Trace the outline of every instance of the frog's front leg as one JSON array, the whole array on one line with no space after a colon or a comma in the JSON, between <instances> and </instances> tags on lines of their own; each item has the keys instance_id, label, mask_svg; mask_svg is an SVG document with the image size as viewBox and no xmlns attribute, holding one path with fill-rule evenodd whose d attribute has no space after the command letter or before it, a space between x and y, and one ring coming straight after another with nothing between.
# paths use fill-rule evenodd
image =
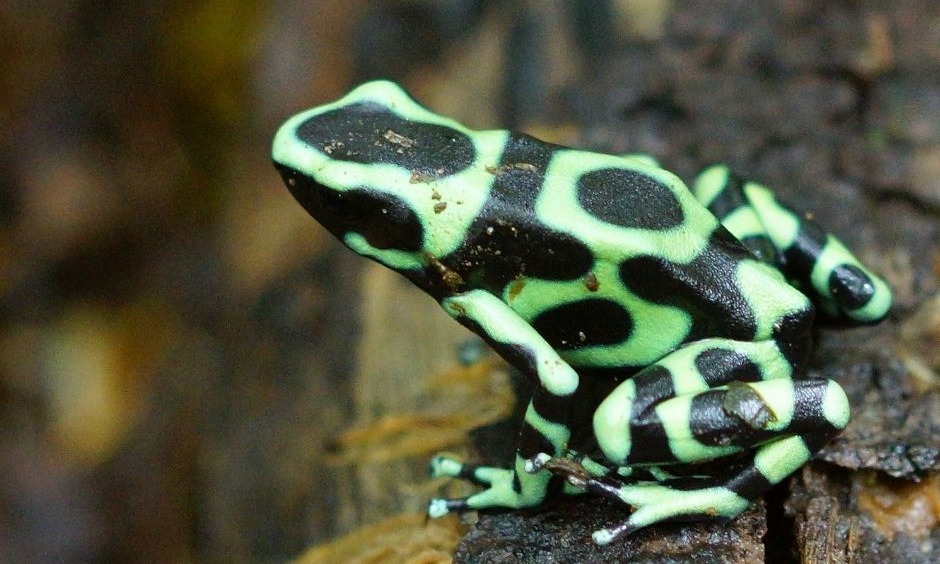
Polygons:
<instances>
[{"instance_id":1,"label":"frog's front leg","mask_svg":"<svg viewBox=\"0 0 940 564\"><path fill-rule=\"evenodd\" d=\"M463 478L488 486L485 490L463 499L433 499L429 507L429 516L436 517L457 510L499 507L514 508L536 506L544 500L551 475L549 471L529 472L526 468L526 461L540 453L559 455L566 450L570 435L569 422L572 399L579 385L579 376L530 325L497 297L483 290L475 290L444 299L441 306L457 320L482 337L505 359L537 383L538 387L528 407L520 434L514 468L506 469L464 464L446 457L435 457L431 462L432 475Z\"/></svg>"}]
</instances>

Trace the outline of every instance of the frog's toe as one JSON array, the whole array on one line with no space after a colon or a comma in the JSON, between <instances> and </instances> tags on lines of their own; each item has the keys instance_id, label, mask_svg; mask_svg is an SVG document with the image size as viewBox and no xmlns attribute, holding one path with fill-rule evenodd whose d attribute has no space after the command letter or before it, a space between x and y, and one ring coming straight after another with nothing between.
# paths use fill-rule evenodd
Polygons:
<instances>
[{"instance_id":1,"label":"frog's toe","mask_svg":"<svg viewBox=\"0 0 940 564\"><path fill-rule=\"evenodd\" d=\"M429 460L429 473L432 478L447 477L461 477L464 465L463 463L455 459L445 455L436 455Z\"/></svg>"},{"instance_id":2,"label":"frog's toe","mask_svg":"<svg viewBox=\"0 0 940 564\"><path fill-rule=\"evenodd\" d=\"M465 511L470 509L465 499L453 499L435 498L429 501L427 512L428 517L433 518L441 518L449 513Z\"/></svg>"},{"instance_id":3,"label":"frog's toe","mask_svg":"<svg viewBox=\"0 0 940 564\"><path fill-rule=\"evenodd\" d=\"M723 488L685 491L671 489L665 486L654 484L644 484L633 486L623 486L620 490L620 499L635 509L627 520L615 526L596 530L591 537L597 545L606 545L646 527L668 521L707 520L727 520L734 517L746 508L747 502Z\"/></svg>"},{"instance_id":4,"label":"frog's toe","mask_svg":"<svg viewBox=\"0 0 940 564\"><path fill-rule=\"evenodd\" d=\"M438 455L431 458L429 465L430 475L434 478L446 477L463 479L479 485L490 486L502 482L511 482L514 474L513 470L505 468L486 466L463 462L445 455Z\"/></svg>"},{"instance_id":5,"label":"frog's toe","mask_svg":"<svg viewBox=\"0 0 940 564\"><path fill-rule=\"evenodd\" d=\"M618 493L618 497L627 504L636 508L628 522L635 530L658 522L669 521L731 519L745 510L749 504L748 500L726 487L718 485L696 489L676 489L660 484L623 485Z\"/></svg>"},{"instance_id":6,"label":"frog's toe","mask_svg":"<svg viewBox=\"0 0 940 564\"><path fill-rule=\"evenodd\" d=\"M635 532L638 528L628 520L620 525L610 528L605 528L597 530L592 533L592 539L597 545L604 546L620 538Z\"/></svg>"}]
</instances>

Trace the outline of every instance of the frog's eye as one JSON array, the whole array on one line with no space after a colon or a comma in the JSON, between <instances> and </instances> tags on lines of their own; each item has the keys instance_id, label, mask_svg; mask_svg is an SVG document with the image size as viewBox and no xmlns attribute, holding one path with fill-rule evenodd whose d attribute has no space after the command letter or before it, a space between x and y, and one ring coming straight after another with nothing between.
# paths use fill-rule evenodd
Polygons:
<instances>
[{"instance_id":1,"label":"frog's eye","mask_svg":"<svg viewBox=\"0 0 940 564\"><path fill-rule=\"evenodd\" d=\"M340 195L346 199L342 204L345 211L342 220L346 230L358 232L374 247L382 249L396 249L408 252L418 251L422 248L424 233L422 225L416 214L406 202L390 194L366 189L358 189Z\"/></svg>"},{"instance_id":2,"label":"frog's eye","mask_svg":"<svg viewBox=\"0 0 940 564\"><path fill-rule=\"evenodd\" d=\"M349 225L357 223L363 212L363 208L356 203L355 190L347 192L339 191L319 183L310 177L289 167L277 164L277 167L290 191L297 201L315 218L334 233L340 234L346 230Z\"/></svg>"},{"instance_id":3,"label":"frog's eye","mask_svg":"<svg viewBox=\"0 0 940 564\"><path fill-rule=\"evenodd\" d=\"M298 197L311 214L341 240L350 232L361 234L373 247L384 249L395 249L414 252L421 249L423 241L423 227L417 216L407 203L399 198L387 193L362 187L341 191L316 183L312 191L301 191Z\"/></svg>"},{"instance_id":4,"label":"frog's eye","mask_svg":"<svg viewBox=\"0 0 940 564\"><path fill-rule=\"evenodd\" d=\"M363 209L359 206L355 205L354 198L350 198L348 194L324 187L322 187L317 193L321 206L324 211L335 219L350 222L354 222L362 216Z\"/></svg>"}]
</instances>

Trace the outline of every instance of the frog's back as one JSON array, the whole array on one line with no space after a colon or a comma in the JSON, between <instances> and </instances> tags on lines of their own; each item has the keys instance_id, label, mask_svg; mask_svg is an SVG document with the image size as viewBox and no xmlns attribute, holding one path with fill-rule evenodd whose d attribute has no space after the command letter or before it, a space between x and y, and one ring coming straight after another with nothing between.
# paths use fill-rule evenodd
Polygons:
<instances>
[{"instance_id":1,"label":"frog's back","mask_svg":"<svg viewBox=\"0 0 940 564\"><path fill-rule=\"evenodd\" d=\"M466 240L446 261L470 286L494 292L536 328L566 359L578 366L644 366L685 342L709 337L749 340L771 337L772 327L760 323L769 313L806 306L806 299L786 282L774 268L760 263L701 205L675 175L634 159L584 152L541 142L525 135L511 133L498 163L488 167L494 178L484 204L468 231Z\"/></svg>"}]
</instances>

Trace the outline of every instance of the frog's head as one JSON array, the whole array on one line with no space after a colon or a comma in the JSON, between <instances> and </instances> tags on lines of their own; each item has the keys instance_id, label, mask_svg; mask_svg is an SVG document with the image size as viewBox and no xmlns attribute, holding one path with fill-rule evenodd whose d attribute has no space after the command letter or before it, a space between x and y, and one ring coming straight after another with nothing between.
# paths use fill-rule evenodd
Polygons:
<instances>
[{"instance_id":1,"label":"frog's head","mask_svg":"<svg viewBox=\"0 0 940 564\"><path fill-rule=\"evenodd\" d=\"M396 250L406 253L421 252L423 242L421 223L408 205L387 193L362 187L338 188L319 182L309 174L279 163L275 165L291 193L304 209L336 237L348 243L348 238L355 238L377 250Z\"/></svg>"},{"instance_id":2,"label":"frog's head","mask_svg":"<svg viewBox=\"0 0 940 564\"><path fill-rule=\"evenodd\" d=\"M466 228L482 207L486 194L480 187L492 178L478 163L480 139L488 139L488 133L474 133L454 122L425 110L394 83L379 81L362 85L338 101L300 113L287 121L279 130L273 144L273 160L294 197L318 221L353 250L404 273L421 286L440 284L443 265L437 260L456 249L463 240ZM486 146L500 146L495 140Z\"/></svg>"}]
</instances>

